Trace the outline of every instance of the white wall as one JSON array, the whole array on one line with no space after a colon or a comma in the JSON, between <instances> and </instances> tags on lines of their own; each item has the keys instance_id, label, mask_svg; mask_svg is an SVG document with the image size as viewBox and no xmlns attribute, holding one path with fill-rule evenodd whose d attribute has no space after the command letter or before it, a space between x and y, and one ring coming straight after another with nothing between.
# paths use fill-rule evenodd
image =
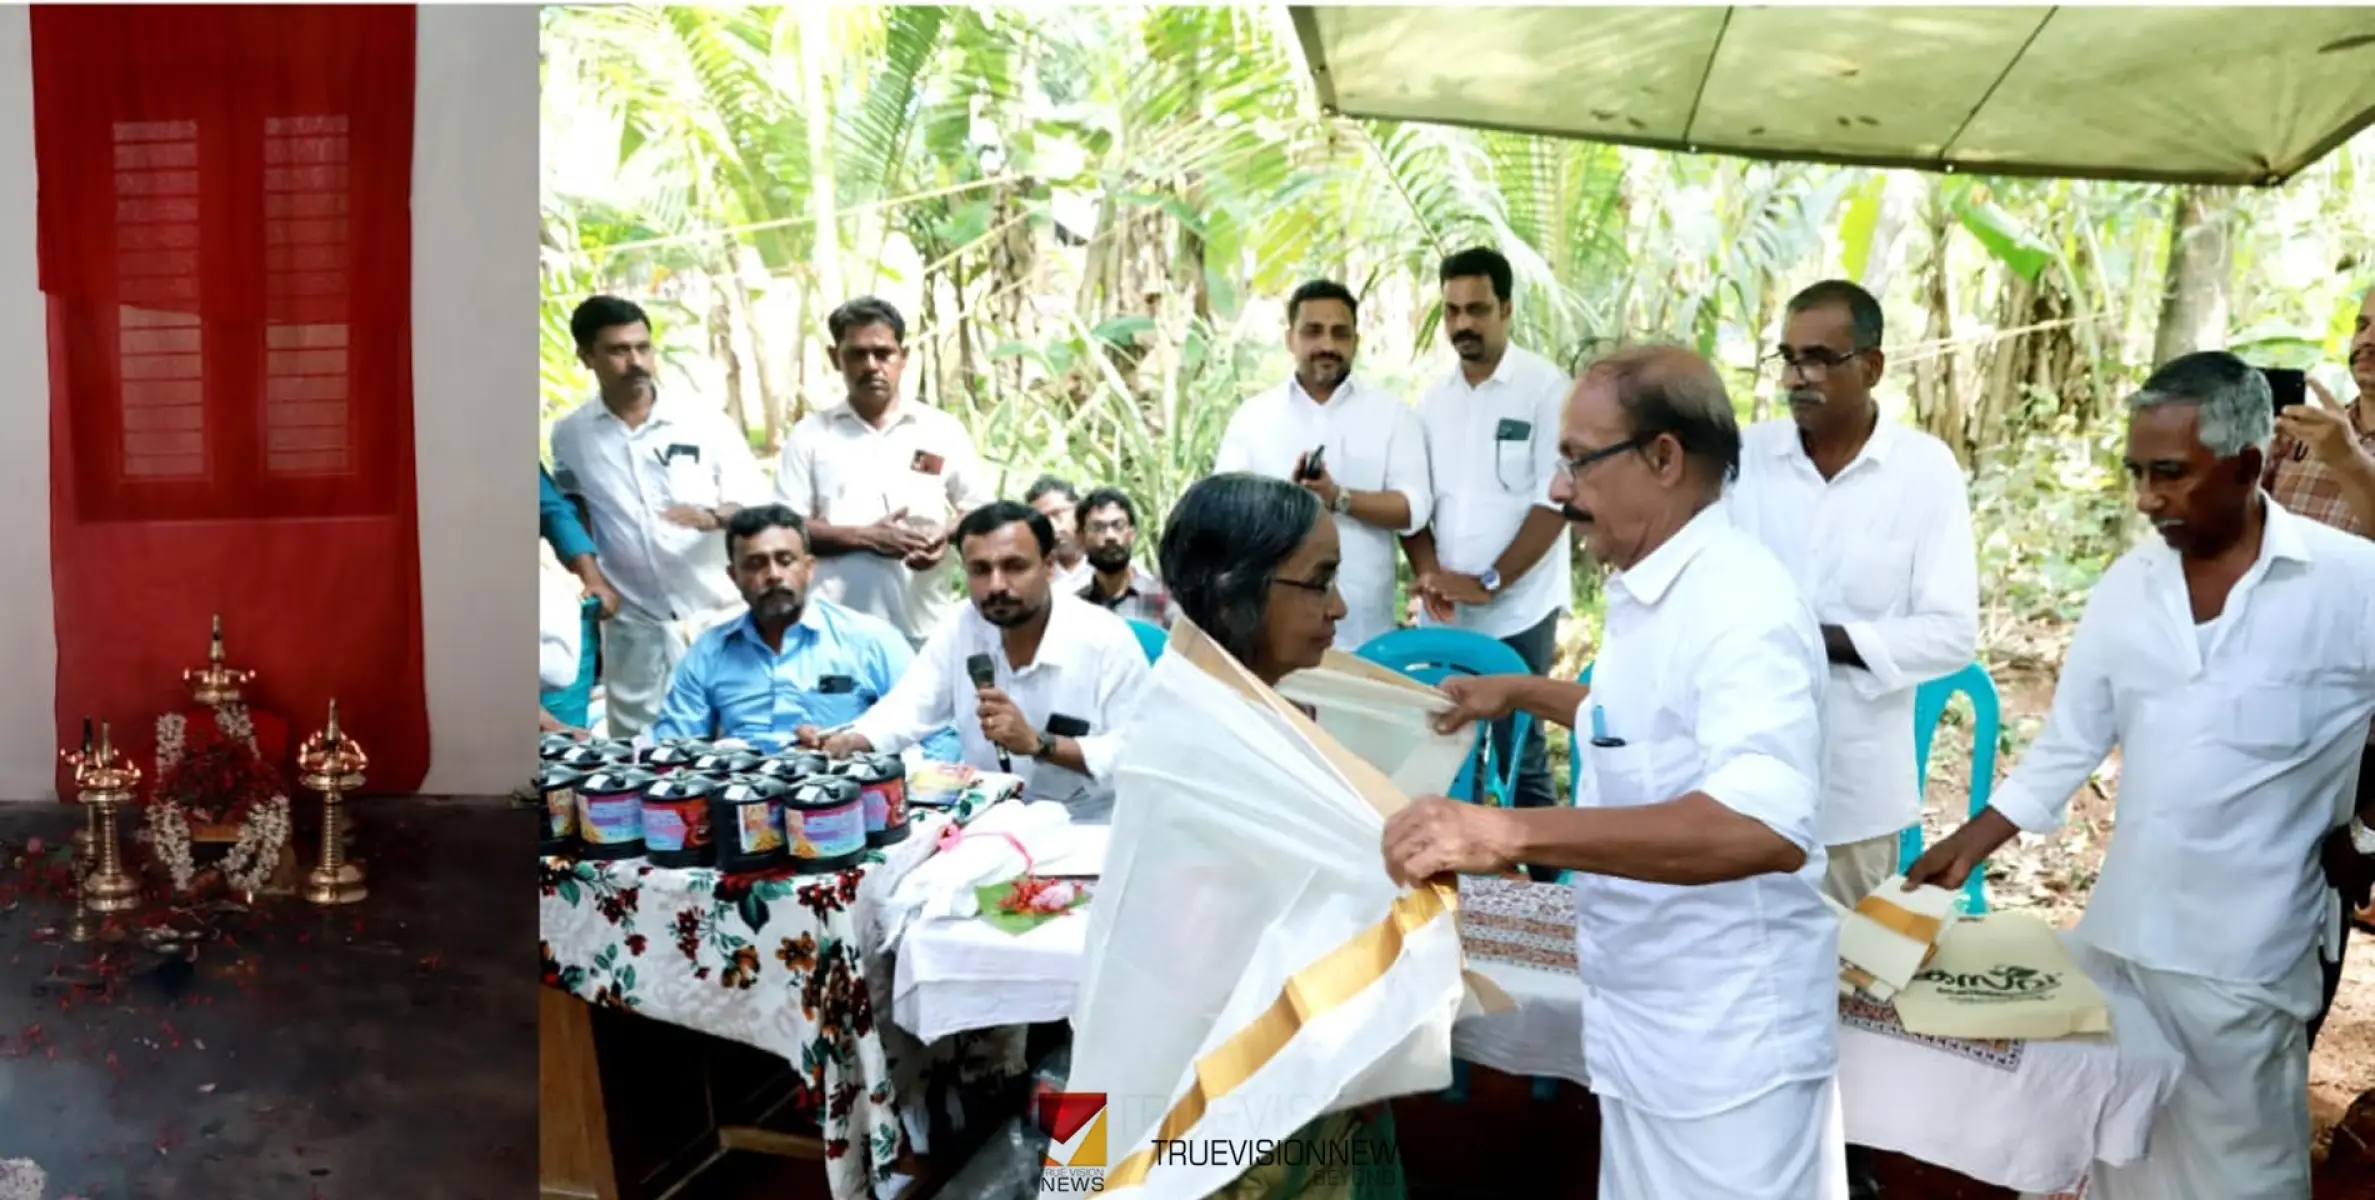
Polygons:
<instances>
[{"instance_id":1,"label":"white wall","mask_svg":"<svg viewBox=\"0 0 2375 1200\"><path fill-rule=\"evenodd\" d=\"M427 691L433 755L423 792L485 794L509 791L532 771L536 656L533 459L537 438L538 11L534 6L424 6L419 7L413 267L415 429ZM14 368L8 388L0 391L0 468L0 800L54 800L55 646L49 563L48 390L46 323L37 277L36 212L28 9L0 6L0 359Z\"/></svg>"},{"instance_id":2,"label":"white wall","mask_svg":"<svg viewBox=\"0 0 2375 1200\"><path fill-rule=\"evenodd\" d=\"M36 205L29 8L19 5L0 7L0 359L13 366L11 386L0 390L0 426L13 432L0 439L0 800L55 799L55 637L49 562L49 383L45 302L38 287Z\"/></svg>"},{"instance_id":3,"label":"white wall","mask_svg":"<svg viewBox=\"0 0 2375 1200\"><path fill-rule=\"evenodd\" d=\"M414 176L413 317L415 424L426 681L433 752L424 793L499 794L528 781L534 769L537 634L536 481L532 473L538 445L539 11L534 5L420 5Z\"/></svg>"}]
</instances>

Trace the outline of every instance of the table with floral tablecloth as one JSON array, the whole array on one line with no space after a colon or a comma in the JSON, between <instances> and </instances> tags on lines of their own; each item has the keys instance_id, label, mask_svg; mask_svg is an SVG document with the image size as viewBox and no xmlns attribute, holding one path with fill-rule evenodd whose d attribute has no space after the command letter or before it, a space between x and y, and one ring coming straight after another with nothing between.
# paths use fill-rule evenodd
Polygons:
<instances>
[{"instance_id":1,"label":"table with floral tablecloth","mask_svg":"<svg viewBox=\"0 0 2375 1200\"><path fill-rule=\"evenodd\" d=\"M784 871L750 874L654 867L644 858L600 862L545 858L539 864L541 973L544 982L598 1006L622 1010L776 1053L797 1067L803 1083L798 1105L817 1114L832 1193L839 1200L871 1196L910 1149L898 1112L893 1060L875 1011L875 988L888 995L887 963L873 945L873 909L907 871L923 860L951 816L918 809L907 841L869 852L865 862L832 874L796 875ZM990 785L957 807L960 820L1010 791L985 776Z\"/></svg>"}]
</instances>

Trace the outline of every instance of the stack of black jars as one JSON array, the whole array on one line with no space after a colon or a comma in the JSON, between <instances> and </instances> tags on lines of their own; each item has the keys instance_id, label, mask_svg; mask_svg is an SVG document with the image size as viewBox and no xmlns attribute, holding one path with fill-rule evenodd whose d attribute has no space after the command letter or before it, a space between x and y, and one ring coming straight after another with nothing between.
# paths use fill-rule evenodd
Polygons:
<instances>
[{"instance_id":1,"label":"stack of black jars","mask_svg":"<svg viewBox=\"0 0 2375 1200\"><path fill-rule=\"evenodd\" d=\"M836 761L811 752L792 750L766 755L681 739L636 749L622 742L584 741L551 734L541 744L543 763L539 781L545 815L540 854L601 860L643 856L661 867L712 867L731 872L762 871L789 865L798 873L830 873L862 862L868 849L902 842L909 834L904 763L897 756L867 754Z\"/></svg>"}]
</instances>

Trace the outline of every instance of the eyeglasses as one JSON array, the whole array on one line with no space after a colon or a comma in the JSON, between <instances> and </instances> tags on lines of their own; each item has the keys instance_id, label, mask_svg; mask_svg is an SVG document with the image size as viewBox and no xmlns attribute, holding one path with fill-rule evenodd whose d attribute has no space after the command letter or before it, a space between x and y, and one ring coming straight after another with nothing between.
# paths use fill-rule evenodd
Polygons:
<instances>
[{"instance_id":1,"label":"eyeglasses","mask_svg":"<svg viewBox=\"0 0 2375 1200\"><path fill-rule=\"evenodd\" d=\"M1597 463L1626 452L1644 447L1658 435L1655 434L1638 434L1616 444L1589 451L1573 459L1562 457L1556 460L1555 471L1558 477L1571 484L1587 468Z\"/></svg>"},{"instance_id":2,"label":"eyeglasses","mask_svg":"<svg viewBox=\"0 0 2375 1200\"><path fill-rule=\"evenodd\" d=\"M1302 580L1284 577L1277 577L1272 580L1272 584L1288 586L1322 596L1334 594L1338 589L1337 579L1332 575L1320 580Z\"/></svg>"},{"instance_id":3,"label":"eyeglasses","mask_svg":"<svg viewBox=\"0 0 2375 1200\"><path fill-rule=\"evenodd\" d=\"M1804 379L1811 381L1826 377L1830 371L1860 356L1865 351L1859 350L1840 352L1820 347L1799 351L1783 348L1766 357L1759 366L1785 378L1793 369Z\"/></svg>"}]
</instances>

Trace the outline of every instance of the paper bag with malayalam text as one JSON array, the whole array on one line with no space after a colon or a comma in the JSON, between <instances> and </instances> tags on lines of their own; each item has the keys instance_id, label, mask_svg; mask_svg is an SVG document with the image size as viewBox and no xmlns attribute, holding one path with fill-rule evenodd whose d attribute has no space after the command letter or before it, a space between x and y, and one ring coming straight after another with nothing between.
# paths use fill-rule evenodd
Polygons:
<instances>
[{"instance_id":1,"label":"paper bag with malayalam text","mask_svg":"<svg viewBox=\"0 0 2375 1200\"><path fill-rule=\"evenodd\" d=\"M2081 970L2055 930L2040 917L2029 912L2003 911L1957 921L1940 937L1936 954L1893 999L1901 1024L1909 1033L1975 1040L2042 1040L2111 1032L2110 1012L2104 993Z\"/></svg>"}]
</instances>

